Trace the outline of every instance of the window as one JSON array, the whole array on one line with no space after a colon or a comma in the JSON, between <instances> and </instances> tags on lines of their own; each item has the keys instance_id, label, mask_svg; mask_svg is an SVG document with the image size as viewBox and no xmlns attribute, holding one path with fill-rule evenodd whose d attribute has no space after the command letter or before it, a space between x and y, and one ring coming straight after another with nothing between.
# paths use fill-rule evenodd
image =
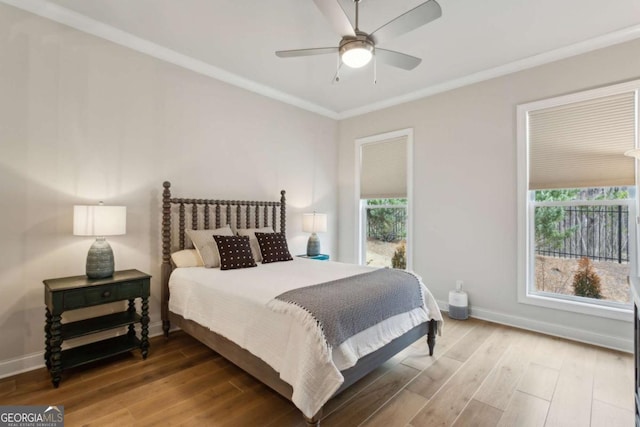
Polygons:
<instances>
[{"instance_id":1,"label":"window","mask_svg":"<svg viewBox=\"0 0 640 427\"><path fill-rule=\"evenodd\" d=\"M357 256L360 264L373 266L411 269L411 255L410 222L412 130L408 129L356 140L357 178L356 204L358 215L357 221L358 227L356 238L358 252Z\"/></svg>"},{"instance_id":2,"label":"window","mask_svg":"<svg viewBox=\"0 0 640 427\"><path fill-rule=\"evenodd\" d=\"M629 226L629 213L633 211L633 201L635 197L635 187L605 187L592 188L531 191L534 228L533 280L532 293L611 307L626 308L631 302L631 294L627 279L630 275Z\"/></svg>"},{"instance_id":3,"label":"window","mask_svg":"<svg viewBox=\"0 0 640 427\"><path fill-rule=\"evenodd\" d=\"M638 121L637 98L640 81L623 84L518 106L518 280L518 298L519 302L619 319L627 319L631 306L631 296L628 277L636 274L636 213L637 209L635 160L623 154L637 146Z\"/></svg>"},{"instance_id":4,"label":"window","mask_svg":"<svg viewBox=\"0 0 640 427\"><path fill-rule=\"evenodd\" d=\"M362 210L364 214L364 240L365 248L363 252L365 257L363 264L379 267L389 267L401 269L407 269L406 255L407 223L407 198L397 198L393 199L362 199Z\"/></svg>"}]
</instances>

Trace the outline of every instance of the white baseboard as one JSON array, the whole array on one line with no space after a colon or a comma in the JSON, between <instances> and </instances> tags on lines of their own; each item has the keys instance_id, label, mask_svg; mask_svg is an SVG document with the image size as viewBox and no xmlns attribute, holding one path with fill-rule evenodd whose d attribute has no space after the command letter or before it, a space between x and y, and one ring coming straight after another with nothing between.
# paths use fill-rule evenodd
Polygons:
<instances>
[{"instance_id":1,"label":"white baseboard","mask_svg":"<svg viewBox=\"0 0 640 427\"><path fill-rule=\"evenodd\" d=\"M633 339L625 339L596 333L586 330L567 327L559 324L546 322L541 320L534 320L517 316L509 315L489 310L474 306L470 306L469 313L471 317L518 328L581 342L612 349L630 353L634 353L634 346ZM437 301L440 308L444 311L448 311L448 303L444 301ZM443 332L446 333L446 318Z\"/></svg>"},{"instance_id":2,"label":"white baseboard","mask_svg":"<svg viewBox=\"0 0 640 427\"><path fill-rule=\"evenodd\" d=\"M30 354L13 359L0 361L0 378L3 378L44 367L44 351ZM162 328L162 322L160 321L149 324L149 336L152 337L160 335L163 333Z\"/></svg>"}]
</instances>

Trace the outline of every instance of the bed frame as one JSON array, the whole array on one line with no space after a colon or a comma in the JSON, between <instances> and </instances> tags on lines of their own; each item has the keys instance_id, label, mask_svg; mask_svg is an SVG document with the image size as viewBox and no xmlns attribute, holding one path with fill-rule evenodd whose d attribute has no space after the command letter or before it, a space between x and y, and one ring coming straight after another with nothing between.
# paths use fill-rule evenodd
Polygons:
<instances>
[{"instance_id":1,"label":"bed frame","mask_svg":"<svg viewBox=\"0 0 640 427\"><path fill-rule=\"evenodd\" d=\"M281 379L276 371L263 361L246 350L220 335L194 322L169 311L169 277L172 271L171 252L187 248L185 236L187 216L191 218L191 229L201 229L218 228L222 225L229 224L239 228L256 228L270 226L284 235L286 231L286 207L285 190L281 191L280 201L247 201L204 199L172 198L170 190L171 185L168 181L163 183L162 214L161 314L164 334L168 339L171 326L177 326L286 398L291 400L292 387ZM427 335L429 354L433 354L437 324L435 320L417 326L378 350L360 359L355 366L342 371L345 380L341 387L336 391L335 396L421 337ZM303 416L308 426L319 426L322 409L311 418ZM171 220L177 215L177 221Z\"/></svg>"}]
</instances>

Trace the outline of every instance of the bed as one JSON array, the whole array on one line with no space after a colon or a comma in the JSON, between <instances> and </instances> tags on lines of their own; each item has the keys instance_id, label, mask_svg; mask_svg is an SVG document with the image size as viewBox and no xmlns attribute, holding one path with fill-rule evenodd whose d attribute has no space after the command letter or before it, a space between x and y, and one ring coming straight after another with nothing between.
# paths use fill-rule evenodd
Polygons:
<instances>
[{"instance_id":1,"label":"bed","mask_svg":"<svg viewBox=\"0 0 640 427\"><path fill-rule=\"evenodd\" d=\"M164 335L168 338L171 327L177 326L294 403L301 411L308 426L319 426L323 404L418 339L426 335L430 354L433 354L436 334L442 318L433 297L421 283L423 307L394 315L376 325L352 336L335 346L326 345L322 328L310 328L303 317L291 318L296 311L291 311L276 298L298 288L309 289L314 285L344 278L368 277L371 268L346 264L311 260L294 257L292 261L260 264L255 268L223 271L199 266L178 269L172 261L172 253L190 248L189 230L209 230L229 224L238 230L267 227L286 236L286 198L283 190L279 201L250 201L180 198L171 197L171 183L163 182L162 223L161 311ZM280 350L289 347L289 351Z\"/></svg>"}]
</instances>

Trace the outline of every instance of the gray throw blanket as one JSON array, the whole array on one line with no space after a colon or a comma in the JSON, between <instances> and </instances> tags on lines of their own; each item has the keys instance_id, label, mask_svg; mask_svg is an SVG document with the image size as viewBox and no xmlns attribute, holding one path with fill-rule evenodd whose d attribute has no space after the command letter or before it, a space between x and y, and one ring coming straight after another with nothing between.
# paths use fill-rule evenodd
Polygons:
<instances>
[{"instance_id":1,"label":"gray throw blanket","mask_svg":"<svg viewBox=\"0 0 640 427\"><path fill-rule=\"evenodd\" d=\"M277 296L277 300L296 305L307 311L320 326L329 345L335 348L352 336L388 318L423 306L423 296L420 283L416 276L405 271L385 268L349 277L289 291Z\"/></svg>"}]
</instances>

